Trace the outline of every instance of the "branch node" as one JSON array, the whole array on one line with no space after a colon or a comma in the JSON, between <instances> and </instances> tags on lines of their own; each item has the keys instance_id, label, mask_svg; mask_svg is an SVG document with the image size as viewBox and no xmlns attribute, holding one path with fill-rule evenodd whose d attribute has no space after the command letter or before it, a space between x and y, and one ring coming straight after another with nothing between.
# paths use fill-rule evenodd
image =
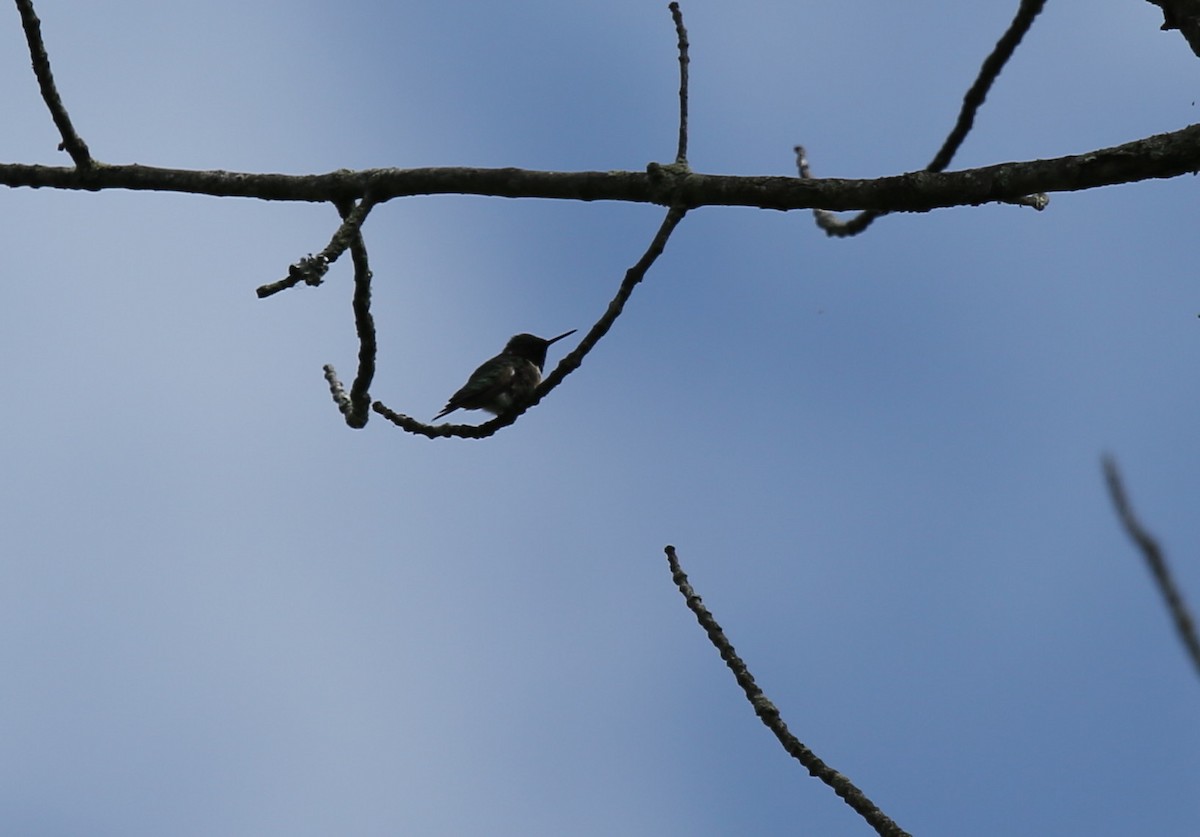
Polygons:
<instances>
[{"instance_id":1,"label":"branch node","mask_svg":"<svg viewBox=\"0 0 1200 837\"><path fill-rule=\"evenodd\" d=\"M310 254L291 266L288 271L288 278L295 284L303 282L311 287L316 287L321 285L330 266L329 261L321 254L314 256Z\"/></svg>"},{"instance_id":2,"label":"branch node","mask_svg":"<svg viewBox=\"0 0 1200 837\"><path fill-rule=\"evenodd\" d=\"M687 203L683 199L685 186L692 172L686 161L671 163L649 162L646 169L653 202L668 207L686 207Z\"/></svg>"},{"instance_id":3,"label":"branch node","mask_svg":"<svg viewBox=\"0 0 1200 837\"><path fill-rule=\"evenodd\" d=\"M313 287L321 285L330 265L329 261L321 254L315 255L310 254L289 266L287 277L271 283L264 284L256 289L257 298L263 299L303 283Z\"/></svg>"}]
</instances>

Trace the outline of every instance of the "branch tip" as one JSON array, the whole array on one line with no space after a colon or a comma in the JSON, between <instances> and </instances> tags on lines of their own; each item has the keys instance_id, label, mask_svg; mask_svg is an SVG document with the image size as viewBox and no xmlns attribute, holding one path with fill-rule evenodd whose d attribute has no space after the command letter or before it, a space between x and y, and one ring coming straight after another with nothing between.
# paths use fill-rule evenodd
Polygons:
<instances>
[{"instance_id":1,"label":"branch tip","mask_svg":"<svg viewBox=\"0 0 1200 837\"><path fill-rule=\"evenodd\" d=\"M1102 467L1110 496L1120 522L1142 555L1153 576L1173 621L1176 632L1183 644L1196 670L1200 675L1200 637L1197 633L1193 617L1176 583L1161 547L1136 516L1129 501L1117 464L1111 456L1105 455L1102 459Z\"/></svg>"},{"instance_id":2,"label":"branch tip","mask_svg":"<svg viewBox=\"0 0 1200 837\"><path fill-rule=\"evenodd\" d=\"M681 10L678 2L671 2L668 6L672 16L677 35L678 57L680 68L679 105L679 125L676 163L686 165L687 159L688 132L689 66L689 41Z\"/></svg>"}]
</instances>

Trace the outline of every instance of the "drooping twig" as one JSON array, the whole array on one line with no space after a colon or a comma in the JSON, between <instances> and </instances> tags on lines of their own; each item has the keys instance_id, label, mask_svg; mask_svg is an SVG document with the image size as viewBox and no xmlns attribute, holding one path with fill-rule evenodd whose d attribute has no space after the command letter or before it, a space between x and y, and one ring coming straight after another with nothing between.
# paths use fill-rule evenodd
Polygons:
<instances>
[{"instance_id":1,"label":"drooping twig","mask_svg":"<svg viewBox=\"0 0 1200 837\"><path fill-rule=\"evenodd\" d=\"M360 228L376 203L364 197L346 214L342 215L342 222L326 247L319 254L304 257L289 267L288 276L275 282L262 285L256 289L256 295L261 299L291 288L303 282L311 286L319 286L330 266L356 241L361 242ZM334 201L338 209L351 204L349 199L341 198Z\"/></svg>"},{"instance_id":2,"label":"drooping twig","mask_svg":"<svg viewBox=\"0 0 1200 837\"><path fill-rule=\"evenodd\" d=\"M371 307L371 287L372 273L369 266L368 255L361 231L361 221L352 228L349 247L354 267L354 290L352 303L357 337L359 342L358 369L349 394L350 411L344 413L349 426L356 429L364 427L368 421L370 402L369 389L375 370L377 347L375 328ZM343 223L368 201L364 199L357 206L347 201L339 202L338 209L343 218Z\"/></svg>"},{"instance_id":3,"label":"drooping twig","mask_svg":"<svg viewBox=\"0 0 1200 837\"><path fill-rule=\"evenodd\" d=\"M35 75L43 98L62 139L58 149L67 151L79 170L88 170L94 166L88 147L76 131L57 90L42 37L40 21L35 12L31 0L16 0L27 42Z\"/></svg>"},{"instance_id":4,"label":"drooping twig","mask_svg":"<svg viewBox=\"0 0 1200 837\"><path fill-rule=\"evenodd\" d=\"M689 45L687 31L684 25L682 13L678 2L671 2L668 7L672 15L677 34L680 70L679 105L679 134L675 164L687 165L688 129Z\"/></svg>"},{"instance_id":5,"label":"drooping twig","mask_svg":"<svg viewBox=\"0 0 1200 837\"><path fill-rule=\"evenodd\" d=\"M815 223L830 236L846 237L851 236L863 231L876 218L885 213L874 211L864 211L853 217L844 221L838 218L834 212L820 208L814 208L812 212ZM796 145L794 150L798 175L801 179L808 180L813 179L804 146Z\"/></svg>"},{"instance_id":6,"label":"drooping twig","mask_svg":"<svg viewBox=\"0 0 1200 837\"><path fill-rule=\"evenodd\" d=\"M1108 489L1118 516L1123 526L1143 556L1159 588L1174 622L1176 631L1184 645L1196 670L1200 674L1200 638L1197 634L1194 620L1174 580L1164 554L1155 538L1145 529L1135 515L1126 494L1121 476L1115 462L1111 457L1105 456L1103 460L1103 468Z\"/></svg>"},{"instance_id":7,"label":"drooping twig","mask_svg":"<svg viewBox=\"0 0 1200 837\"><path fill-rule=\"evenodd\" d=\"M983 63L975 80L964 96L956 122L943 144L925 170L932 172L942 172L948 166L973 126L976 114L984 102L990 89L1045 5L1045 0L1021 0L1018 10L1012 22ZM860 234L877 218L888 213L870 209L842 222L827 210L813 209L814 219L818 226L830 236L845 237ZM1043 210L1049 199L1042 194L1017 198L1013 202ZM811 175L803 147L798 145L795 149L799 176L807 180Z\"/></svg>"},{"instance_id":8,"label":"drooping twig","mask_svg":"<svg viewBox=\"0 0 1200 837\"><path fill-rule=\"evenodd\" d=\"M430 425L394 411L378 401L372 405L375 411L406 431L429 438L443 438L452 437L478 439L485 438L514 423L524 412L533 407L580 365L587 354L609 330L620 315L631 294L663 251L671 234L688 211L682 208L673 208L668 211L659 229L645 252L636 264L629 268L621 285L605 312L573 350L567 354L537 388L529 401L478 426L450 424Z\"/></svg>"},{"instance_id":9,"label":"drooping twig","mask_svg":"<svg viewBox=\"0 0 1200 837\"><path fill-rule=\"evenodd\" d=\"M908 837L907 833L888 817L859 789L845 776L827 765L789 731L776 706L767 698L715 619L695 592L682 569L674 547L667 545L665 551L674 582L711 642L732 672L758 717L778 739L787 753L800 762L812 776L821 780L871 825L879 835L887 837Z\"/></svg>"}]
</instances>

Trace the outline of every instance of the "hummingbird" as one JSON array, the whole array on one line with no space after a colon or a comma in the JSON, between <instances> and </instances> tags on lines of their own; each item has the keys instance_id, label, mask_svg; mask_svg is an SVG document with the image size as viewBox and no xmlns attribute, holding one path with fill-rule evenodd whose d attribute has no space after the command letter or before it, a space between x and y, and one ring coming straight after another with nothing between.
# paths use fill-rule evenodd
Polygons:
<instances>
[{"instance_id":1,"label":"hummingbird","mask_svg":"<svg viewBox=\"0 0 1200 837\"><path fill-rule=\"evenodd\" d=\"M574 329L548 340L528 333L516 334L507 343L503 351L478 367L471 375L465 385L452 395L443 409L433 420L434 422L457 409L484 410L499 415L530 396L541 381L548 346L574 333Z\"/></svg>"}]
</instances>

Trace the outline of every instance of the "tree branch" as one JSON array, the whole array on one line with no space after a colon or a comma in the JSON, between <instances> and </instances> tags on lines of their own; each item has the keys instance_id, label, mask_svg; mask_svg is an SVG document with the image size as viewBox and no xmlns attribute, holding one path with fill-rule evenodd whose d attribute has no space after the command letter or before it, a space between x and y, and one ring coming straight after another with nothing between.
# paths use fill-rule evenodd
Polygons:
<instances>
[{"instance_id":1,"label":"tree branch","mask_svg":"<svg viewBox=\"0 0 1200 837\"><path fill-rule=\"evenodd\" d=\"M975 80L964 96L962 105L954 126L941 147L926 168L930 171L945 171L973 126L976 114L984 102L989 91L1044 7L1046 0L1022 0L1012 22L983 63Z\"/></svg>"},{"instance_id":2,"label":"tree branch","mask_svg":"<svg viewBox=\"0 0 1200 837\"><path fill-rule=\"evenodd\" d=\"M41 34L41 25L30 0L16 0L31 57L32 65L43 98L63 139L58 148L68 152L78 168L82 170L91 168L94 164L87 145L75 130L59 94L54 81L48 57Z\"/></svg>"},{"instance_id":3,"label":"tree branch","mask_svg":"<svg viewBox=\"0 0 1200 837\"><path fill-rule=\"evenodd\" d=\"M1012 22L983 63L976 79L965 95L955 124L941 147L925 170L932 172L943 172L950 163L973 126L976 114L984 102L988 92L1043 8L1046 0L1022 0ZM848 237L864 232L877 217L887 214L887 210L867 210L843 221L824 209L813 209L816 225L832 237ZM806 178L811 177L804 147L795 146L799 177ZM1010 201L1043 209L1049 200L1043 195Z\"/></svg>"},{"instance_id":4,"label":"tree branch","mask_svg":"<svg viewBox=\"0 0 1200 837\"><path fill-rule=\"evenodd\" d=\"M445 168L342 170L314 176L169 169L137 165L96 165L92 170L0 163L0 185L84 190L123 189L304 202L324 202L360 198L369 192L376 202L417 195L450 194L591 201L606 200L678 206L743 206L786 211L820 208L838 211L869 209L893 212L923 212L938 208L1016 201L1034 193L1075 191L1116 184L1175 177L1200 170L1200 125L1074 156L1001 164L949 173L915 172L875 179L807 179L773 176L730 176L689 172L669 179L656 175L670 166L650 165L647 172L618 171L552 172L502 168Z\"/></svg>"},{"instance_id":5,"label":"tree branch","mask_svg":"<svg viewBox=\"0 0 1200 837\"><path fill-rule=\"evenodd\" d=\"M715 619L703 604L700 596L695 593L682 569L673 546L667 545L665 551L673 580L710 640L732 672L758 717L777 738L787 752L807 769L809 774L825 783L854 810L862 816L881 837L908 837L907 833L888 817L859 789L845 776L827 765L789 731L776 706L767 698Z\"/></svg>"},{"instance_id":6,"label":"tree branch","mask_svg":"<svg viewBox=\"0 0 1200 837\"><path fill-rule=\"evenodd\" d=\"M1175 624L1176 631L1187 651L1196 670L1200 674L1200 639L1197 635L1194 621L1180 591L1175 583L1164 554L1156 540L1142 525L1135 515L1127 497L1117 465L1111 457L1105 456L1103 460L1103 468L1108 489L1118 516L1123 526L1142 554L1157 584Z\"/></svg>"},{"instance_id":7,"label":"tree branch","mask_svg":"<svg viewBox=\"0 0 1200 837\"><path fill-rule=\"evenodd\" d=\"M687 165L688 133L689 61L689 42L680 7L677 2L671 2L668 7L676 27L680 69L679 108L679 133L676 158L675 162L679 165Z\"/></svg>"}]
</instances>

